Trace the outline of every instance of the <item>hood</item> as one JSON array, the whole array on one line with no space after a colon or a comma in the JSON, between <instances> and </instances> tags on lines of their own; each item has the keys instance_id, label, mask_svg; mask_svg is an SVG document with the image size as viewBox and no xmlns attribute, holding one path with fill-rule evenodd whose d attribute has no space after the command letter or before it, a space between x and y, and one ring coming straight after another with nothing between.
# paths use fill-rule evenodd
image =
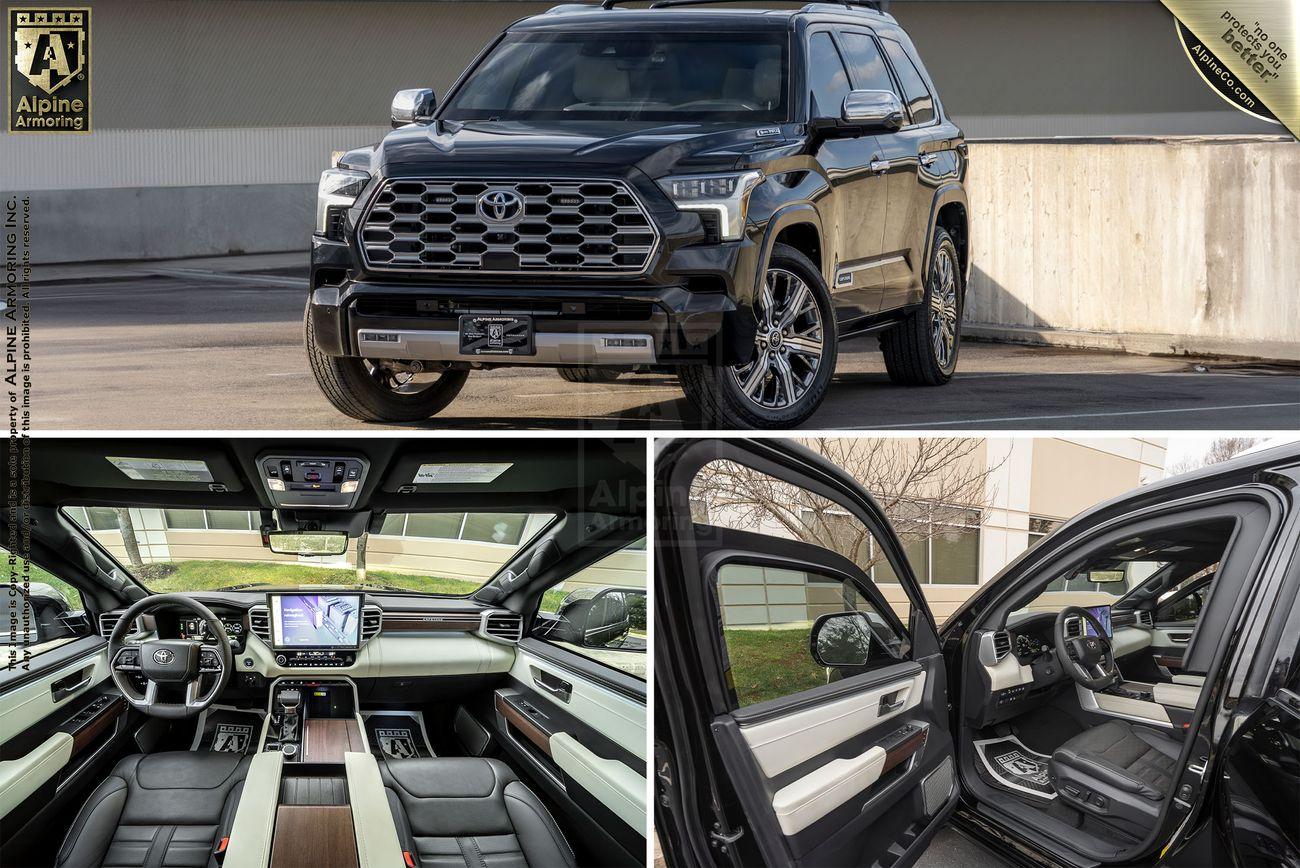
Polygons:
<instances>
[{"instance_id":1,"label":"hood","mask_svg":"<svg viewBox=\"0 0 1300 868\"><path fill-rule=\"evenodd\" d=\"M523 165L534 170L544 167L573 171L575 167L608 171L634 167L653 178L680 171L727 171L741 166L757 152L785 143L787 127L773 124L758 126L732 123L552 122L486 121L456 122L438 121L428 125L409 125L393 131L377 146L372 166L385 177L451 173L461 167L497 170Z\"/></svg>"}]
</instances>

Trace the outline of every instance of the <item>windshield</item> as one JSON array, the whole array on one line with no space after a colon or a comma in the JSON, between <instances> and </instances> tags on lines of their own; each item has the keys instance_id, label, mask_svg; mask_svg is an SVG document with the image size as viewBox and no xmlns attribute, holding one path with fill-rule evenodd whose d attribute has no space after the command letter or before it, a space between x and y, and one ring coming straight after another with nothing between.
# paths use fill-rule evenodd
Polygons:
<instances>
[{"instance_id":1,"label":"windshield","mask_svg":"<svg viewBox=\"0 0 1300 868\"><path fill-rule=\"evenodd\" d=\"M439 116L446 120L608 120L781 122L787 119L787 35L783 32L718 34L638 33L508 33L477 67L449 101Z\"/></svg>"},{"instance_id":2,"label":"windshield","mask_svg":"<svg viewBox=\"0 0 1300 868\"><path fill-rule=\"evenodd\" d=\"M386 515L379 531L349 540L347 551L337 556L311 557L275 554L261 542L259 513L253 511L80 506L65 508L65 514L107 548L143 584L155 593L252 588L334 587L463 596L475 592L556 517L550 513L397 513Z\"/></svg>"}]
</instances>

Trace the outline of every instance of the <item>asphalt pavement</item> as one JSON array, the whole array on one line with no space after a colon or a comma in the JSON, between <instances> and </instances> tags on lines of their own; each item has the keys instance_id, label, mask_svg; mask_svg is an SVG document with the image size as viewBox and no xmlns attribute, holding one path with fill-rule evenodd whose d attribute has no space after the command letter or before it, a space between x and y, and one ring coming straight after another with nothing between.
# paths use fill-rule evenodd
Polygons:
<instances>
[{"instance_id":1,"label":"asphalt pavement","mask_svg":"<svg viewBox=\"0 0 1300 868\"><path fill-rule=\"evenodd\" d=\"M33 286L33 410L37 430L283 429L380 428L347 418L327 403L311 377L301 340L306 268L284 269L284 256L245 260L244 268L264 267L262 272L237 271L221 260L65 268L59 280ZM1300 369L966 341L956 377L947 386L925 390L891 385L874 339L865 338L845 344L829 395L807 429L970 429L1251 430L1300 428ZM547 368L473 372L459 398L423 428L689 428L698 425L673 376L648 374L625 375L613 383L572 385Z\"/></svg>"}]
</instances>

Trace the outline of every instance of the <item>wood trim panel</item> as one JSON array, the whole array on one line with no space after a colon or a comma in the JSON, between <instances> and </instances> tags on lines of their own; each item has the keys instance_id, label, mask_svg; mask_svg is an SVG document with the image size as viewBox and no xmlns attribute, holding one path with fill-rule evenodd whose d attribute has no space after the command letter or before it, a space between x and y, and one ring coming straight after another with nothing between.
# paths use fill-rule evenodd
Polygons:
<instances>
[{"instance_id":1,"label":"wood trim panel","mask_svg":"<svg viewBox=\"0 0 1300 868\"><path fill-rule=\"evenodd\" d=\"M888 750L885 757L881 772L882 775L908 760L912 755L920 751L926 743L929 728L922 728L904 741Z\"/></svg>"},{"instance_id":2,"label":"wood trim panel","mask_svg":"<svg viewBox=\"0 0 1300 868\"><path fill-rule=\"evenodd\" d=\"M93 744L94 740L108 727L114 723L118 717L122 715L127 707L124 698L118 697L108 704L92 719L73 734L72 756L76 756L83 750Z\"/></svg>"},{"instance_id":3,"label":"wood trim panel","mask_svg":"<svg viewBox=\"0 0 1300 868\"><path fill-rule=\"evenodd\" d=\"M344 753L351 751L362 752L368 750L365 740L355 720L350 718L331 719L321 718L308 718L304 731L303 743L304 749L303 762L328 763L344 763Z\"/></svg>"},{"instance_id":4,"label":"wood trim panel","mask_svg":"<svg viewBox=\"0 0 1300 868\"><path fill-rule=\"evenodd\" d=\"M1169 669L1179 669L1183 668L1183 658L1178 656L1162 655L1158 654L1154 656L1154 661L1157 665L1161 665Z\"/></svg>"},{"instance_id":5,"label":"wood trim panel","mask_svg":"<svg viewBox=\"0 0 1300 868\"><path fill-rule=\"evenodd\" d=\"M359 868L352 814L349 806L278 806L269 868Z\"/></svg>"},{"instance_id":6,"label":"wood trim panel","mask_svg":"<svg viewBox=\"0 0 1300 868\"><path fill-rule=\"evenodd\" d=\"M382 624L382 631L395 632L431 632L436 631L473 632L478 630L481 624L481 615L476 613L398 613L384 613Z\"/></svg>"},{"instance_id":7,"label":"wood trim panel","mask_svg":"<svg viewBox=\"0 0 1300 868\"><path fill-rule=\"evenodd\" d=\"M498 693L495 697L495 705L497 710L507 722L516 728L531 742L547 756L551 758L550 736L534 723L531 719Z\"/></svg>"}]
</instances>

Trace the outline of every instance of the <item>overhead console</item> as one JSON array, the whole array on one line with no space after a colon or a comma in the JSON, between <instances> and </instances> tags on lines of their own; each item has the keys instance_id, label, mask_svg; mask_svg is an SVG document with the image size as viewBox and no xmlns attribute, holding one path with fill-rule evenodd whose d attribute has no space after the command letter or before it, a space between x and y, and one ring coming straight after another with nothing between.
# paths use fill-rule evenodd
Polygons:
<instances>
[{"instance_id":1,"label":"overhead console","mask_svg":"<svg viewBox=\"0 0 1300 868\"><path fill-rule=\"evenodd\" d=\"M261 479L276 508L297 509L349 509L355 505L366 479L370 462L360 457L270 454L259 457L257 462Z\"/></svg>"}]
</instances>

